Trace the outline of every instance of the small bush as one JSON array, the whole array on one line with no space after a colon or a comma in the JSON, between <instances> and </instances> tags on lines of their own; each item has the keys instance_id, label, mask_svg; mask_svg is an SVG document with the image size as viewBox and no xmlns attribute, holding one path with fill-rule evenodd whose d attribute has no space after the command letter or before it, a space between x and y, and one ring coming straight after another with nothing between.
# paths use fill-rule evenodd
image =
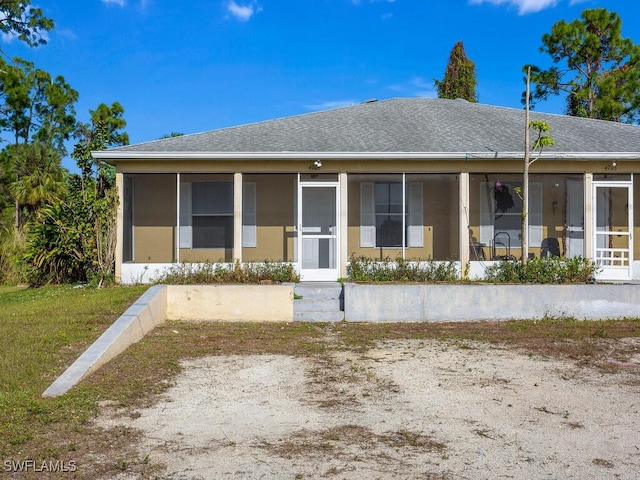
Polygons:
<instances>
[{"instance_id":1,"label":"small bush","mask_svg":"<svg viewBox=\"0 0 640 480\"><path fill-rule=\"evenodd\" d=\"M362 256L351 256L347 270L347 277L350 281L373 282L453 282L458 281L458 273L455 263L451 261L417 260L406 260L399 257L394 260L389 258L381 259L373 259Z\"/></svg>"},{"instance_id":2,"label":"small bush","mask_svg":"<svg viewBox=\"0 0 640 480\"><path fill-rule=\"evenodd\" d=\"M185 263L172 266L166 273L156 280L157 283L178 285L193 284L257 284L267 281L275 283L290 282L299 282L299 277L293 265L288 263L267 261L259 262L241 263L237 261L233 264L204 262L189 264Z\"/></svg>"},{"instance_id":3,"label":"small bush","mask_svg":"<svg viewBox=\"0 0 640 480\"><path fill-rule=\"evenodd\" d=\"M504 261L487 267L485 271L485 281L497 283L527 283L550 284L577 283L586 283L595 276L598 267L590 260L580 257L569 258L561 257L548 257L530 259L525 265L518 261Z\"/></svg>"},{"instance_id":4,"label":"small bush","mask_svg":"<svg viewBox=\"0 0 640 480\"><path fill-rule=\"evenodd\" d=\"M25 238L23 230L18 231L0 231L0 284L18 284L27 281L30 274L30 268L22 260L26 244Z\"/></svg>"}]
</instances>

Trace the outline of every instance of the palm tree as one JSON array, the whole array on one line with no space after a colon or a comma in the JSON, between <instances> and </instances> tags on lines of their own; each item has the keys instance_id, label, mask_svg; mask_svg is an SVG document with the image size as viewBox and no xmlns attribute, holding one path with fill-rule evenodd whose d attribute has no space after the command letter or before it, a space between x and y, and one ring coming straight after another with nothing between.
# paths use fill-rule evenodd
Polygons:
<instances>
[{"instance_id":1,"label":"palm tree","mask_svg":"<svg viewBox=\"0 0 640 480\"><path fill-rule=\"evenodd\" d=\"M32 213L44 205L54 203L62 199L66 189L65 177L67 172L60 165L60 156L54 147L35 142L30 144L22 144L12 150L10 165L13 172L13 180L9 185L9 190L16 202L18 215L22 216L21 206L26 208L28 212ZM18 227L24 223L21 217L15 221Z\"/></svg>"}]
</instances>

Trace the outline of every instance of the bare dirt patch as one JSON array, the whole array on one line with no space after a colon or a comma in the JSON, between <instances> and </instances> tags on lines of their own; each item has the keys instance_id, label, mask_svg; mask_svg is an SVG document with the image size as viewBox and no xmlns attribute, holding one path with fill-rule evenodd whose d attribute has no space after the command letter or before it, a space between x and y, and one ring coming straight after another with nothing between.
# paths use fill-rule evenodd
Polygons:
<instances>
[{"instance_id":1,"label":"bare dirt patch","mask_svg":"<svg viewBox=\"0 0 640 480\"><path fill-rule=\"evenodd\" d=\"M236 478L241 479L317 478L354 479L401 478L440 479L537 478L571 479L598 478L636 479L640 470L640 386L638 379L640 356L638 337L613 341L597 339L598 361L587 362L583 344L577 359L551 356L522 344L510 347L470 340L404 339L378 340L366 348L329 350L302 356L277 353L206 356L179 361L183 370L172 381L172 385L153 402L133 410L105 406L95 424L106 429L126 426L137 431L135 447L138 456L162 468L157 478L186 479ZM125 471L116 478L143 478ZM617 356L621 341L627 355Z\"/></svg>"}]
</instances>

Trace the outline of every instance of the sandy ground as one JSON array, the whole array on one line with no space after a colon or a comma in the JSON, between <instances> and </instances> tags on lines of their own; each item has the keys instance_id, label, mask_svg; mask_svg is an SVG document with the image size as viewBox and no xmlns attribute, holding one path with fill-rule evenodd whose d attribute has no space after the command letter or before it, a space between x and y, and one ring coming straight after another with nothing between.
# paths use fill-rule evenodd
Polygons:
<instances>
[{"instance_id":1,"label":"sandy ground","mask_svg":"<svg viewBox=\"0 0 640 480\"><path fill-rule=\"evenodd\" d=\"M270 355L209 357L185 362L183 372L159 402L126 418L107 411L97 420L105 427L124 424L143 431L138 453L167 468L160 478L183 479L290 479L316 478L343 479L640 479L640 387L638 377L624 372L603 374L594 369L478 343L467 342L399 341L383 343L366 353L340 352L329 357L303 358ZM629 366L637 369L640 357L636 355Z\"/></svg>"}]
</instances>

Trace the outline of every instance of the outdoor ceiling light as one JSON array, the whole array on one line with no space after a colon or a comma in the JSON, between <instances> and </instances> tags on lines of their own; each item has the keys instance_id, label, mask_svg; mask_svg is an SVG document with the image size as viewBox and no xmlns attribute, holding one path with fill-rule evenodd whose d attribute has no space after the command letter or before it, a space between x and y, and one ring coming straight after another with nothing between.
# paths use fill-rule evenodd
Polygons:
<instances>
[{"instance_id":1,"label":"outdoor ceiling light","mask_svg":"<svg viewBox=\"0 0 640 480\"><path fill-rule=\"evenodd\" d=\"M319 170L322 166L322 161L320 160L315 160L312 165L311 168L315 170Z\"/></svg>"}]
</instances>

